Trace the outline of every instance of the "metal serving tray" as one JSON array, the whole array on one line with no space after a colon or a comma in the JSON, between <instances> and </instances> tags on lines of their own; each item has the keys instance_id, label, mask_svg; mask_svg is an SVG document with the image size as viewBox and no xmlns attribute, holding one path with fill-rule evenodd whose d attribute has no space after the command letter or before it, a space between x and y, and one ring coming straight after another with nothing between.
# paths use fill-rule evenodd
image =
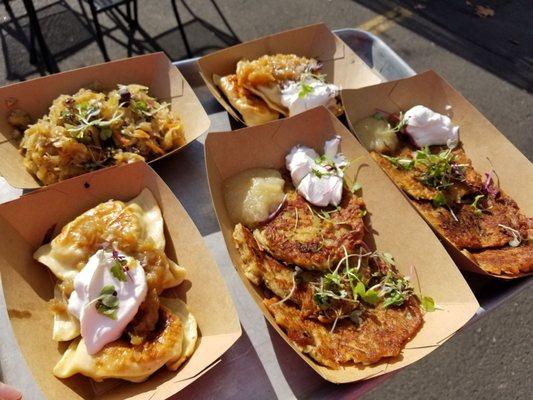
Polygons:
<instances>
[{"instance_id":1,"label":"metal serving tray","mask_svg":"<svg viewBox=\"0 0 533 400\"><path fill-rule=\"evenodd\" d=\"M173 396L175 400L193 398L242 399L281 399L302 398L341 399L356 398L387 379L391 374L353 384L335 385L324 380L305 364L267 323L246 291L230 260L213 210L205 172L203 143L205 135L174 156L157 162L152 165L177 196L194 221L216 259L235 301L243 328L243 335L238 341L222 358L217 366L209 371L199 381ZM334 32L343 40L371 67L386 81L411 76L416 73L401 58L380 39L369 33L355 29L342 29ZM43 398L16 348L16 343L11 334L2 294L0 289L0 378L22 389L27 399L38 399ZM533 279L523 279L512 281L502 281L468 273L464 274L481 305L474 320L487 313L531 283ZM211 131L223 131L231 129L234 123L205 87L196 67L196 58L175 63L196 93L212 122ZM0 203L19 196L22 192L9 188L4 182L0 182Z\"/></svg>"}]
</instances>

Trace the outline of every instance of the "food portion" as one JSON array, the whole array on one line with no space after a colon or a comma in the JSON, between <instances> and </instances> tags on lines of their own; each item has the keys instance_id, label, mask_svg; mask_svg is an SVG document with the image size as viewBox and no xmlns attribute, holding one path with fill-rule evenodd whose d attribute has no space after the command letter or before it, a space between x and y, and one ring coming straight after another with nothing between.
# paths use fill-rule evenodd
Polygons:
<instances>
[{"instance_id":1,"label":"food portion","mask_svg":"<svg viewBox=\"0 0 533 400\"><path fill-rule=\"evenodd\" d=\"M284 188L285 182L278 171L269 169L253 168L237 174L225 182L225 201L231 218L234 223L241 221L249 226L253 226L267 219L275 211L276 211L284 199Z\"/></svg>"},{"instance_id":2,"label":"food portion","mask_svg":"<svg viewBox=\"0 0 533 400\"><path fill-rule=\"evenodd\" d=\"M355 124L354 129L375 160L391 178L411 199L418 210L432 226L483 270L494 275L515 276L519 274L533 272L533 248L529 238L533 228L533 220L524 215L515 201L500 189L497 173L493 168L483 176L474 169L459 140L459 127L454 125L449 117L435 112L420 104L403 113L386 115L380 112ZM379 139L388 135L394 135L396 145L382 146Z\"/></svg>"},{"instance_id":3,"label":"food portion","mask_svg":"<svg viewBox=\"0 0 533 400\"><path fill-rule=\"evenodd\" d=\"M295 115L318 106L325 106L336 115L340 115L342 110L337 100L339 88L332 84L326 82L327 76L321 73L321 64L315 59L298 56L294 54L276 54L263 56L254 60L243 59L236 64L236 73L222 77L214 75L213 80L231 104L241 115L246 125L252 126L278 119L280 115L287 117Z\"/></svg>"},{"instance_id":4,"label":"food portion","mask_svg":"<svg viewBox=\"0 0 533 400\"><path fill-rule=\"evenodd\" d=\"M138 161L150 161L184 145L185 141L182 123L171 111L169 103L161 102L149 95L149 88L131 83L130 85L118 85L117 89L109 91L99 91L87 89L81 89L73 95L62 95L55 99L47 114L31 125L29 116L23 117L19 115L22 111L18 109L13 110L9 120L13 126L24 132L19 148L24 158L24 167L43 184L47 185L97 169L113 165L118 165Z\"/></svg>"},{"instance_id":5,"label":"food portion","mask_svg":"<svg viewBox=\"0 0 533 400\"><path fill-rule=\"evenodd\" d=\"M294 146L286 156L286 169L281 171L271 170L269 174L283 177L285 195L278 207L261 221L250 224L243 220L234 221L233 239L241 258L243 273L252 283L264 289L263 303L289 338L301 351L328 368L337 369L358 364L369 365L400 354L406 343L416 335L423 323L423 307L430 312L434 309L434 301L428 297L420 298L416 295L409 279L398 272L392 255L371 249L364 240L366 208L363 199L357 195L358 185L347 188L345 171L349 163L339 151L340 137L325 142L324 153L320 155L313 149L303 146ZM260 170L263 177L266 170L250 169L236 175L251 177ZM225 184L226 200L231 196L230 190L238 190L233 186ZM227 182L235 182L236 178L232 177ZM228 209L233 206L227 202Z\"/></svg>"},{"instance_id":6,"label":"food portion","mask_svg":"<svg viewBox=\"0 0 533 400\"><path fill-rule=\"evenodd\" d=\"M34 254L34 258L48 267L58 280L51 306L54 317L53 341L72 341L53 371L56 377L65 378L80 373L97 381L110 378L117 378L137 382L143 381L164 365L175 371L194 351L198 334L195 319L181 300L161 297L164 290L178 286L185 278L186 271L167 257L165 251L164 223L157 203L150 190L146 189L130 202L109 200L85 212L67 224L51 242L40 247Z\"/></svg>"}]
</instances>

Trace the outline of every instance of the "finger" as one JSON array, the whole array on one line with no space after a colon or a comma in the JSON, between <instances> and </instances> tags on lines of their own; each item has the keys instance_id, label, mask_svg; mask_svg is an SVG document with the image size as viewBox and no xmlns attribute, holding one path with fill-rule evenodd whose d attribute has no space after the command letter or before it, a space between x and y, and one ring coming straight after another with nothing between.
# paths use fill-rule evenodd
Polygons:
<instances>
[{"instance_id":1,"label":"finger","mask_svg":"<svg viewBox=\"0 0 533 400\"><path fill-rule=\"evenodd\" d=\"M0 382L0 400L18 400L22 398L22 394L17 390L11 386L4 384Z\"/></svg>"}]
</instances>

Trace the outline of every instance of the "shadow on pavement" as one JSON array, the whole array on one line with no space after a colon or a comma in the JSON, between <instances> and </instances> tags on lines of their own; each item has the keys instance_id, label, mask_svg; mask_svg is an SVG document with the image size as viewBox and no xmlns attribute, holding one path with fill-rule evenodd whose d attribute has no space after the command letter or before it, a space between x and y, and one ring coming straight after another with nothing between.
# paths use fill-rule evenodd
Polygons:
<instances>
[{"instance_id":1,"label":"shadow on pavement","mask_svg":"<svg viewBox=\"0 0 533 400\"><path fill-rule=\"evenodd\" d=\"M239 39L214 0L210 0L211 5L224 25L227 32L220 30L202 18L199 12L191 8L185 1L181 0L183 6L193 19L183 24L183 33L179 30L177 17L174 28L153 37L142 28L142 18L139 18L139 24L131 50L136 54L163 50L173 61L189 57L184 39L188 42L193 56L199 56L215 50L239 43ZM53 57L57 62L67 58L96 40L93 23L90 17L80 3L79 9L63 0L59 0L36 10L43 35ZM14 15L8 2L3 4L7 14L0 26L0 42L5 65L7 80L23 80L35 73L46 74L40 62L38 49L32 56L32 44L30 24L27 15ZM105 12L108 18L105 25L101 25L104 41L112 41L124 48L128 47L128 33L129 29L121 11L118 9ZM168 12L173 12L169 3Z\"/></svg>"},{"instance_id":2,"label":"shadow on pavement","mask_svg":"<svg viewBox=\"0 0 533 400\"><path fill-rule=\"evenodd\" d=\"M353 0L356 2L380 14L393 10L396 6L401 6L413 13L408 18L399 18L395 22L457 55L481 67L516 86L530 92L533 91L533 30L530 25L533 18L533 8L530 0L487 0L482 2L478 0L452 0L444 1L416 0Z\"/></svg>"}]
</instances>

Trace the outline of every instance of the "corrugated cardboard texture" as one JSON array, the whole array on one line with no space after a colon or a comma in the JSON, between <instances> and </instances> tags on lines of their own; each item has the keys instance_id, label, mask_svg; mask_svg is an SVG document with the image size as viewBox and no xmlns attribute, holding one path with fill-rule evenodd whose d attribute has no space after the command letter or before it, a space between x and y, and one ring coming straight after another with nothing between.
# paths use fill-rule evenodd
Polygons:
<instances>
[{"instance_id":1,"label":"corrugated cardboard texture","mask_svg":"<svg viewBox=\"0 0 533 400\"><path fill-rule=\"evenodd\" d=\"M334 115L322 107L291 118L273 122L257 127L243 129L231 132L210 133L207 137L205 150L209 184L217 217L231 258L240 276L251 295L273 327L313 369L327 380L338 383L351 382L368 378L406 366L432 351L468 321L478 308L478 303L455 265L433 233L365 150ZM310 146L321 152L325 140L331 139L335 134L342 137L341 151L351 160L358 159L347 171L347 176L353 178L359 167L357 181L362 184L362 195L367 207L377 249L393 254L402 273L412 277L417 290L434 298L437 304L444 309L425 314L425 322L421 330L398 358L369 367L355 366L340 370L331 370L319 365L299 351L289 340L262 304L263 292L248 281L242 272L240 256L236 250L232 235L233 227L224 203L223 184L224 180L241 171L253 167L284 168L284 158L293 146L298 144ZM418 280L413 276L412 265L416 268Z\"/></svg>"},{"instance_id":2,"label":"corrugated cardboard texture","mask_svg":"<svg viewBox=\"0 0 533 400\"><path fill-rule=\"evenodd\" d=\"M237 314L228 291L215 263L204 244L201 236L183 208L163 181L144 163L136 163L125 166L115 167L88 174L42 189L0 206L0 270L5 298L16 339L33 375L45 394L52 399L153 399L166 398L195 380L203 371L217 360L240 336L241 330ZM37 248L57 234L64 225L86 210L108 199L130 200L144 188L149 188L158 202L165 222L166 254L187 269L187 280L172 291L185 301L197 320L200 333L199 346L189 361L177 372L169 372L164 368L141 384L124 383L112 380L97 384L79 375L62 381L52 376L52 370L66 346L52 341L52 317L47 302L53 295L53 279L46 267L33 260L32 255Z\"/></svg>"},{"instance_id":3,"label":"corrugated cardboard texture","mask_svg":"<svg viewBox=\"0 0 533 400\"><path fill-rule=\"evenodd\" d=\"M230 47L205 56L198 60L198 68L207 86L213 95L232 117L244 124L240 115L226 100L213 81L213 73L222 76L235 73L237 62L243 59L255 59L265 55L272 55L280 53L288 54L293 53L297 55L315 58L322 62L323 67L321 72L327 74L326 81L342 87L357 88L378 83L383 81L376 73L324 24L316 24L279 33Z\"/></svg>"},{"instance_id":4,"label":"corrugated cardboard texture","mask_svg":"<svg viewBox=\"0 0 533 400\"><path fill-rule=\"evenodd\" d=\"M178 70L163 53L155 53L91 66L48 76L10 85L0 89L0 173L13 186L21 188L32 188L40 186L33 176L24 168L22 155L18 151L19 140L13 140L13 127L8 124L7 117L9 112L5 101L16 100L16 107L28 112L34 122L48 113L49 108L55 98L62 94L73 94L80 89L97 83L106 88L114 89L117 84L127 84L136 83L149 87L149 94L156 98L170 103L171 109L183 122L186 144L190 143L209 129L210 121L202 106L190 86ZM179 151L176 149L159 158L164 157Z\"/></svg>"},{"instance_id":5,"label":"corrugated cardboard texture","mask_svg":"<svg viewBox=\"0 0 533 400\"><path fill-rule=\"evenodd\" d=\"M467 156L471 159L474 167L479 173L491 170L491 161L498 175L502 190L516 201L525 215L533 216L533 167L527 158L507 140L503 134L458 92L434 71L429 71L412 77L355 90L343 90L341 94L347 117L353 131L353 124L362 119L374 114L378 109L391 114L418 105L423 105L437 112L449 115L454 125L460 126L460 139ZM444 237L435 231L445 242L446 247L458 265L463 269L508 280L513 277L487 274Z\"/></svg>"}]
</instances>

